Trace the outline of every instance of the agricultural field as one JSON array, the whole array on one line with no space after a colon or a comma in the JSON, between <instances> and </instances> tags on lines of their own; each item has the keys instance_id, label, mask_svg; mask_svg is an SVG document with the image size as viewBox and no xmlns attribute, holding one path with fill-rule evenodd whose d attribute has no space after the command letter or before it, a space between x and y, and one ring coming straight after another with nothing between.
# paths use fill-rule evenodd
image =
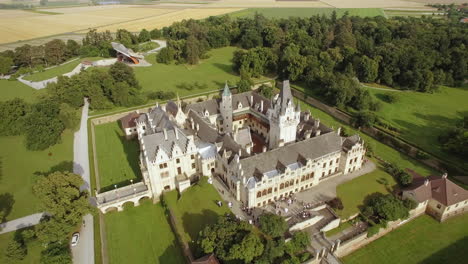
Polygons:
<instances>
[{"instance_id":1,"label":"agricultural field","mask_svg":"<svg viewBox=\"0 0 468 264\"><path fill-rule=\"evenodd\" d=\"M257 13L261 14L269 18L287 18L292 16L297 17L308 17L316 15L323 15L330 16L334 10L339 18L340 17L343 16L347 11L350 16L371 17L378 16L386 16L382 9L378 8L250 8L248 9L232 13L231 16L236 17L253 17Z\"/></svg>"},{"instance_id":2,"label":"agricultural field","mask_svg":"<svg viewBox=\"0 0 468 264\"><path fill-rule=\"evenodd\" d=\"M85 34L90 28L97 28L100 30L107 30L116 31L117 29L124 28L131 31L138 31L144 28L152 29L170 25L174 22L189 18L200 19L210 16L218 15L240 10L240 9L221 8L209 9L185 9L188 7L177 7L171 8L169 7L159 8L153 5L135 6L125 5L107 5L105 6L93 6L40 9L41 12L31 12L20 10L0 10L0 43L7 43L44 37L48 36L80 31ZM18 23L19 18L22 22Z\"/></svg>"},{"instance_id":3,"label":"agricultural field","mask_svg":"<svg viewBox=\"0 0 468 264\"><path fill-rule=\"evenodd\" d=\"M6 219L10 220L25 216L39 211L39 202L32 192L32 188L38 173L45 173L54 170L71 170L73 157L73 131L66 130L63 134L60 143L49 148L43 151L31 151L27 150L23 142L24 138L23 136L0 137L0 195L9 195L13 200L11 212L7 215Z\"/></svg>"},{"instance_id":4,"label":"agricultural field","mask_svg":"<svg viewBox=\"0 0 468 264\"><path fill-rule=\"evenodd\" d=\"M98 169L101 191L111 189L113 189L115 183L119 187L130 184L130 180L133 179L136 181L141 178L141 172L139 166L139 144L137 140L127 140L121 127L120 126L120 122L116 121L114 122L108 123L95 126L96 148L96 155L98 163Z\"/></svg>"},{"instance_id":5,"label":"agricultural field","mask_svg":"<svg viewBox=\"0 0 468 264\"><path fill-rule=\"evenodd\" d=\"M126 205L123 212L110 212L105 214L104 218L106 234L106 241L109 263L117 264L138 263L177 264L185 262L180 248L168 222L167 217L161 203L154 204L149 200L141 202L140 206Z\"/></svg>"},{"instance_id":6,"label":"agricultural field","mask_svg":"<svg viewBox=\"0 0 468 264\"><path fill-rule=\"evenodd\" d=\"M347 256L342 259L343 263L348 264L368 264L379 263L383 264L398 263L404 264L421 263L429 264L444 263L466 263L466 248L468 245L468 214L464 214L440 223L427 215L423 215L407 223L395 230Z\"/></svg>"},{"instance_id":7,"label":"agricultural field","mask_svg":"<svg viewBox=\"0 0 468 264\"><path fill-rule=\"evenodd\" d=\"M443 151L438 142L438 136L446 132L446 130L455 125L462 115L468 113L468 104L465 102L468 97L468 87L459 88L447 87L441 86L438 92L432 94L408 91L403 92L395 91L396 92L366 88L382 105L381 109L377 112L377 115L399 130L399 136L417 145L426 150L444 158L456 161L468 168L468 162L460 159ZM398 99L396 103L387 103L383 99L387 93L392 93L396 95Z\"/></svg>"}]
</instances>

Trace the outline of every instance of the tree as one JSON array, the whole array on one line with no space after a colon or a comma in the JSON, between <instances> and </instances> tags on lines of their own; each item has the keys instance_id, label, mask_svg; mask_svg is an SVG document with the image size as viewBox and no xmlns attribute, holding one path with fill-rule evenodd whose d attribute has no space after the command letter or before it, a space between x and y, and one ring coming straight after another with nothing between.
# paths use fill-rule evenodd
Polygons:
<instances>
[{"instance_id":1,"label":"tree","mask_svg":"<svg viewBox=\"0 0 468 264\"><path fill-rule=\"evenodd\" d=\"M168 64L174 60L174 52L172 48L166 47L160 50L156 57L156 61L159 63L163 63Z\"/></svg>"},{"instance_id":2,"label":"tree","mask_svg":"<svg viewBox=\"0 0 468 264\"><path fill-rule=\"evenodd\" d=\"M374 124L376 120L376 116L373 112L367 111L361 111L357 113L356 113L352 120L353 125L356 127L370 127Z\"/></svg>"},{"instance_id":3,"label":"tree","mask_svg":"<svg viewBox=\"0 0 468 264\"><path fill-rule=\"evenodd\" d=\"M266 98L272 98L273 94L273 89L270 85L262 84L259 88L260 94Z\"/></svg>"},{"instance_id":4,"label":"tree","mask_svg":"<svg viewBox=\"0 0 468 264\"><path fill-rule=\"evenodd\" d=\"M9 73L10 72L13 65L13 60L11 57L1 56L0 57L0 75L4 75Z\"/></svg>"},{"instance_id":5,"label":"tree","mask_svg":"<svg viewBox=\"0 0 468 264\"><path fill-rule=\"evenodd\" d=\"M136 88L141 88L135 76L134 72L132 68L126 64L121 62L116 62L110 67L109 72L110 74L116 82L125 82L130 86Z\"/></svg>"},{"instance_id":6,"label":"tree","mask_svg":"<svg viewBox=\"0 0 468 264\"><path fill-rule=\"evenodd\" d=\"M67 48L66 44L61 40L57 39L54 39L54 40L47 42L44 47L44 52L45 52L44 56L46 61L48 65L55 65L60 63L64 61Z\"/></svg>"},{"instance_id":7,"label":"tree","mask_svg":"<svg viewBox=\"0 0 468 264\"><path fill-rule=\"evenodd\" d=\"M247 79L241 78L237 83L237 89L239 93L246 92L251 90L251 85L252 85L251 81Z\"/></svg>"},{"instance_id":8,"label":"tree","mask_svg":"<svg viewBox=\"0 0 468 264\"><path fill-rule=\"evenodd\" d=\"M149 41L151 39L151 35L150 34L146 29L142 29L139 34L138 39L138 40L140 43Z\"/></svg>"},{"instance_id":9,"label":"tree","mask_svg":"<svg viewBox=\"0 0 468 264\"><path fill-rule=\"evenodd\" d=\"M284 218L278 215L270 213L266 213L268 214L262 214L259 218L260 229L265 233L272 237L276 237L283 236L286 231L288 227L287 223L285 222Z\"/></svg>"},{"instance_id":10,"label":"tree","mask_svg":"<svg viewBox=\"0 0 468 264\"><path fill-rule=\"evenodd\" d=\"M336 197L326 203L331 207L331 208L339 210L343 210L344 208L343 204L340 198L338 197Z\"/></svg>"},{"instance_id":11,"label":"tree","mask_svg":"<svg viewBox=\"0 0 468 264\"><path fill-rule=\"evenodd\" d=\"M53 219L58 223L62 222L72 227L79 223L84 215L90 212L91 208L88 200L89 192L80 189L84 182L80 175L68 172L55 172L39 178L33 187L33 191L35 195L41 202L41 206L43 210L51 214Z\"/></svg>"},{"instance_id":12,"label":"tree","mask_svg":"<svg viewBox=\"0 0 468 264\"><path fill-rule=\"evenodd\" d=\"M41 256L40 261L41 264L70 264L72 263L72 259L69 248L66 243L53 243L48 245L46 249L41 252Z\"/></svg>"},{"instance_id":13,"label":"tree","mask_svg":"<svg viewBox=\"0 0 468 264\"><path fill-rule=\"evenodd\" d=\"M16 98L11 100L3 102L0 102L0 135L10 136L22 134L24 132L25 120L26 115L30 112L30 105L26 103L23 99Z\"/></svg>"},{"instance_id":14,"label":"tree","mask_svg":"<svg viewBox=\"0 0 468 264\"><path fill-rule=\"evenodd\" d=\"M76 56L78 56L80 51L80 44L79 44L74 40L68 39L66 45L66 57L69 58Z\"/></svg>"},{"instance_id":15,"label":"tree","mask_svg":"<svg viewBox=\"0 0 468 264\"><path fill-rule=\"evenodd\" d=\"M12 239L8 244L5 250L5 256L8 263L15 263L22 260L26 257L27 253L27 249L25 245L21 242L16 240L17 239Z\"/></svg>"},{"instance_id":16,"label":"tree","mask_svg":"<svg viewBox=\"0 0 468 264\"><path fill-rule=\"evenodd\" d=\"M186 54L187 62L190 64L195 65L193 64L198 64L200 57L201 53L199 45L200 45L199 41L193 36L192 35L187 38L185 50L186 50Z\"/></svg>"},{"instance_id":17,"label":"tree","mask_svg":"<svg viewBox=\"0 0 468 264\"><path fill-rule=\"evenodd\" d=\"M361 81L369 83L370 82L374 82L378 76L378 72L379 66L378 62L364 55L361 59L359 64L358 71L359 78Z\"/></svg>"},{"instance_id":18,"label":"tree","mask_svg":"<svg viewBox=\"0 0 468 264\"><path fill-rule=\"evenodd\" d=\"M150 35L151 39L157 39L161 38L161 30L157 29L154 29L150 31Z\"/></svg>"},{"instance_id":19,"label":"tree","mask_svg":"<svg viewBox=\"0 0 468 264\"><path fill-rule=\"evenodd\" d=\"M65 103L62 103L60 106L59 118L65 126L65 128L73 130L77 128L80 122L80 117L78 114L77 110Z\"/></svg>"},{"instance_id":20,"label":"tree","mask_svg":"<svg viewBox=\"0 0 468 264\"><path fill-rule=\"evenodd\" d=\"M389 221L394 221L400 219L406 219L409 215L409 210L403 203L403 201L397 198L391 194L384 195L380 193L377 193L368 199L364 208L363 215L364 215L372 220L376 223L385 223Z\"/></svg>"}]
</instances>

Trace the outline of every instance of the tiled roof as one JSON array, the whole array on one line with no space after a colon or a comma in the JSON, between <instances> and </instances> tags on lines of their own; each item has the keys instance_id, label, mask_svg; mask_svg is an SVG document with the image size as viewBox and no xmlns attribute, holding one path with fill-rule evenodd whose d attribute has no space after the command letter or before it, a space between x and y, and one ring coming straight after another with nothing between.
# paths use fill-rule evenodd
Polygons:
<instances>
[{"instance_id":1,"label":"tiled roof","mask_svg":"<svg viewBox=\"0 0 468 264\"><path fill-rule=\"evenodd\" d=\"M132 112L125 116L120 119L120 121L122 125L123 129L128 128L136 127L136 125L135 120L141 115L136 112Z\"/></svg>"},{"instance_id":2,"label":"tiled roof","mask_svg":"<svg viewBox=\"0 0 468 264\"><path fill-rule=\"evenodd\" d=\"M446 206L452 205L462 201L468 200L468 191L459 186L446 178L432 175L426 178L419 177L413 178L413 184L406 190L413 192L416 200L420 202L426 201L431 198L437 201Z\"/></svg>"}]
</instances>

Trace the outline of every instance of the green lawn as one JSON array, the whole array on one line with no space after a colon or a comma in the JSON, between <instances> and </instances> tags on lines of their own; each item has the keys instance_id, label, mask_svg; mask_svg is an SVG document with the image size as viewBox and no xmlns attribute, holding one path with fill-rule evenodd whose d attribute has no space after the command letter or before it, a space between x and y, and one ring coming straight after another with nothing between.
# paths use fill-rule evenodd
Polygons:
<instances>
[{"instance_id":1,"label":"green lawn","mask_svg":"<svg viewBox=\"0 0 468 264\"><path fill-rule=\"evenodd\" d=\"M27 256L23 260L19 262L15 262L15 264L36 264L40 262L40 253L42 249L40 242L39 243L37 239L33 241L28 243L27 248ZM8 232L10 233L2 234L0 236L0 263L8 263L7 261L4 253L9 243L13 238L15 234L15 232Z\"/></svg>"},{"instance_id":2,"label":"green lawn","mask_svg":"<svg viewBox=\"0 0 468 264\"><path fill-rule=\"evenodd\" d=\"M359 212L359 207L363 205L364 201L369 195L377 192L387 194L396 183L393 177L379 168L372 172L361 176L337 186L337 195L343 202L344 209L335 211L341 218L345 219L354 214ZM388 182L386 187L382 182L382 180Z\"/></svg>"},{"instance_id":3,"label":"green lawn","mask_svg":"<svg viewBox=\"0 0 468 264\"><path fill-rule=\"evenodd\" d=\"M163 208L160 203L155 205L150 201L144 201L139 207L128 206L121 212L109 212L104 215L107 240L107 248L109 259L109 263L116 264L122 263L123 264L131 263L140 264L149 263L172 264L177 264L184 263L184 258L169 224Z\"/></svg>"},{"instance_id":4,"label":"green lawn","mask_svg":"<svg viewBox=\"0 0 468 264\"><path fill-rule=\"evenodd\" d=\"M185 96L217 89L223 89L226 80L233 84L237 82L238 76L233 72L231 59L234 51L238 48L232 47L225 47L208 52L209 58L201 61L200 64L193 66L182 64L177 65L173 64L168 65L164 64L156 63L154 54L147 56L147 60L154 65L147 67L135 67L134 69L138 80L143 87L143 91L147 92L160 90L165 91L172 91L180 96ZM198 86L195 85L197 82Z\"/></svg>"},{"instance_id":5,"label":"green lawn","mask_svg":"<svg viewBox=\"0 0 468 264\"><path fill-rule=\"evenodd\" d=\"M316 15L323 15L330 16L334 10L336 11L337 17L342 17L347 11L350 16L372 17L379 16L386 16L383 10L379 8L250 8L228 14L233 17L253 17L255 13L259 13L269 18L287 18L292 16L299 17L308 17Z\"/></svg>"},{"instance_id":6,"label":"green lawn","mask_svg":"<svg viewBox=\"0 0 468 264\"><path fill-rule=\"evenodd\" d=\"M349 255L342 259L345 264L363 264L370 263L391 264L395 263L404 264L422 263L427 264L452 263L466 263L468 242L468 214L447 220L445 223L439 223L428 215L424 215L417 218L408 223Z\"/></svg>"},{"instance_id":7,"label":"green lawn","mask_svg":"<svg viewBox=\"0 0 468 264\"><path fill-rule=\"evenodd\" d=\"M178 222L178 230L181 230L183 234L183 239L188 242L193 252L195 252L194 244L197 240L199 232L207 225L214 224L220 215L230 212L226 205L219 208L215 202L222 199L213 186L207 182L207 178L203 177L198 184L194 185L182 193L180 198L178 201L178 191L173 191L165 195L167 204L174 214Z\"/></svg>"},{"instance_id":8,"label":"green lawn","mask_svg":"<svg viewBox=\"0 0 468 264\"><path fill-rule=\"evenodd\" d=\"M43 151L28 151L25 146L23 136L7 137L0 137L0 157L1 161L0 172L0 194L12 194L14 201L11 213L7 217L7 221L38 212L38 200L32 193L32 189L35 179L35 172L49 172L51 168L63 170L72 170L73 150L73 133L67 129L62 136L61 143L51 147Z\"/></svg>"},{"instance_id":9,"label":"green lawn","mask_svg":"<svg viewBox=\"0 0 468 264\"><path fill-rule=\"evenodd\" d=\"M83 61L93 61L101 59L103 59L99 57L91 57L87 58L77 58L79 59L64 64L41 72L34 73L30 75L24 77L25 80L34 81L40 81L48 79L65 74L66 73L70 72L78 65Z\"/></svg>"},{"instance_id":10,"label":"green lawn","mask_svg":"<svg viewBox=\"0 0 468 264\"><path fill-rule=\"evenodd\" d=\"M468 87L462 88L451 88L442 86L439 91L433 94L414 92L395 92L399 97L399 101L392 104L379 100L382 104L381 109L377 112L378 116L400 130L400 136L405 139L426 150L444 158L455 161L468 167L468 161L461 159L455 155L451 155L443 151L440 146L437 139L439 135L443 134L447 129L453 126L461 118L463 113L468 113ZM378 99L382 98L385 94L391 92L366 88L374 97Z\"/></svg>"},{"instance_id":11,"label":"green lawn","mask_svg":"<svg viewBox=\"0 0 468 264\"><path fill-rule=\"evenodd\" d=\"M0 101L4 101L11 100L15 98L19 98L23 99L28 102L32 102L36 100L40 94L45 94L45 90L36 90L18 81L0 80Z\"/></svg>"},{"instance_id":12,"label":"green lawn","mask_svg":"<svg viewBox=\"0 0 468 264\"><path fill-rule=\"evenodd\" d=\"M365 134L356 130L353 128L344 124L338 120L316 108L313 107L301 101L300 101L302 111L309 109L313 117L317 117L327 126L336 128L341 127L345 128L348 134L351 135L358 133L363 138L365 142L368 142L376 154L383 159L389 162L397 164L403 168L409 168L414 170L423 175L427 175L433 173L438 173L433 170L413 159L384 144Z\"/></svg>"},{"instance_id":13,"label":"green lawn","mask_svg":"<svg viewBox=\"0 0 468 264\"><path fill-rule=\"evenodd\" d=\"M101 191L104 190L113 189L115 184L119 186L130 184L130 179L134 179L137 180L141 178L141 172L139 166L139 142L135 139L131 140L127 140L122 129L121 129L119 121L118 121L95 126L96 146L99 176L101 187Z\"/></svg>"}]
</instances>

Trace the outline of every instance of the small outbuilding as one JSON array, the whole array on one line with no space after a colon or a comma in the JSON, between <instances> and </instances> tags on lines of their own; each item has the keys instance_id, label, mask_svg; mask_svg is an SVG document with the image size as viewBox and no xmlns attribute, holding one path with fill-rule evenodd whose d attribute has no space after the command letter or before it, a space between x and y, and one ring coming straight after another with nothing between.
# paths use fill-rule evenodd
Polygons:
<instances>
[{"instance_id":1,"label":"small outbuilding","mask_svg":"<svg viewBox=\"0 0 468 264\"><path fill-rule=\"evenodd\" d=\"M140 60L144 58L133 51L133 50L126 47L123 44L115 42L111 42L112 48L116 51L117 55L117 60L121 62L133 63L134 64L139 64Z\"/></svg>"}]
</instances>

